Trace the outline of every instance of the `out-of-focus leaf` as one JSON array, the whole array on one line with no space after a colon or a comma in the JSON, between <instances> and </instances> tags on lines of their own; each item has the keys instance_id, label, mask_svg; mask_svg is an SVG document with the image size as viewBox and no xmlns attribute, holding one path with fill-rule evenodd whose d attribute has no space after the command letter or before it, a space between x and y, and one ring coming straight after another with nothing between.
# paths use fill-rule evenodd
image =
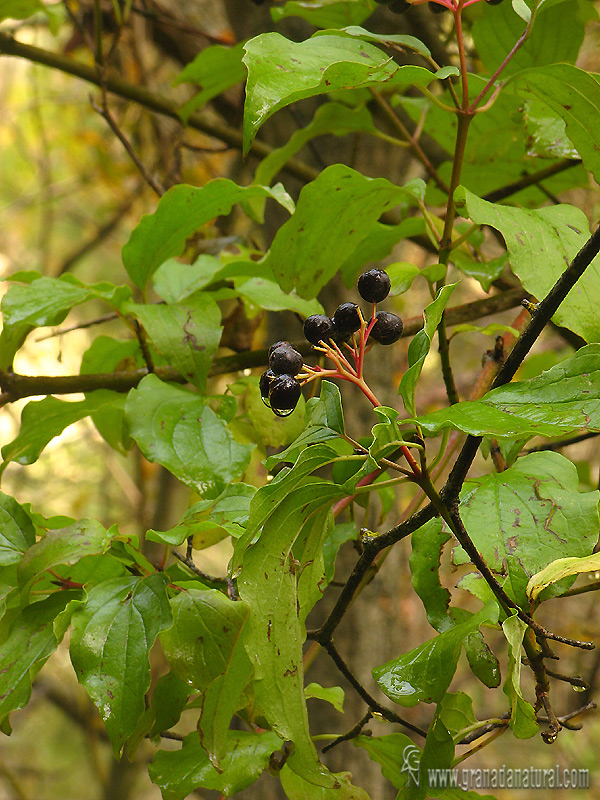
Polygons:
<instances>
[{"instance_id":1,"label":"out-of-focus leaf","mask_svg":"<svg viewBox=\"0 0 600 800\"><path fill-rule=\"evenodd\" d=\"M37 460L48 443L55 437L61 434L66 427L105 407L112 407L112 393L90 393L84 401L70 402L59 400L52 396L48 396L43 400L29 402L22 411L20 432L14 440L3 447L1 453L4 460L0 469L1 473L11 460L22 465L32 464Z\"/></svg>"},{"instance_id":2,"label":"out-of-focus leaf","mask_svg":"<svg viewBox=\"0 0 600 800\"><path fill-rule=\"evenodd\" d=\"M157 635L171 625L172 619L166 589L168 578L159 572L143 578L130 577L113 579L90 588L85 604L73 615L70 653L77 676L102 716L115 754L119 754L125 741L133 732L145 709L144 696L150 685L150 667L148 655Z\"/></svg>"},{"instance_id":3,"label":"out-of-focus leaf","mask_svg":"<svg viewBox=\"0 0 600 800\"><path fill-rule=\"evenodd\" d=\"M239 536L248 517L250 502L256 490L254 486L236 482L228 485L216 500L204 500L194 504L189 508L176 526L165 532L151 530L147 532L146 538L153 541L176 546L181 545L188 537L192 536L201 538L215 530L223 531L223 535L231 534Z\"/></svg>"},{"instance_id":4,"label":"out-of-focus leaf","mask_svg":"<svg viewBox=\"0 0 600 800\"><path fill-rule=\"evenodd\" d=\"M132 233L122 252L123 263L133 283L140 288L144 288L156 269L168 259L180 255L189 236L215 217L228 214L236 203L245 202L257 196L271 197L292 213L295 205L281 185L270 188L259 186L242 187L225 178L218 178L199 188L182 184L173 187L162 196L154 213L143 217Z\"/></svg>"},{"instance_id":5,"label":"out-of-focus leaf","mask_svg":"<svg viewBox=\"0 0 600 800\"><path fill-rule=\"evenodd\" d=\"M325 103L318 108L312 120L304 127L294 131L287 144L274 150L262 160L256 171L255 181L262 185L270 185L273 178L287 161L311 139L320 135L331 134L338 136L342 136L355 131L374 132L374 127L371 115L367 109L363 107L351 108L340 103Z\"/></svg>"},{"instance_id":6,"label":"out-of-focus leaf","mask_svg":"<svg viewBox=\"0 0 600 800\"><path fill-rule=\"evenodd\" d=\"M179 109L179 114L185 123L192 112L201 108L213 98L232 86L245 80L246 76L246 71L242 62L243 44L240 43L230 48L222 45L214 45L204 49L196 56L192 62L188 63L175 80L174 84L191 83L199 87L200 91Z\"/></svg>"},{"instance_id":7,"label":"out-of-focus leaf","mask_svg":"<svg viewBox=\"0 0 600 800\"><path fill-rule=\"evenodd\" d=\"M564 1L559 4L538 14L529 38L508 63L503 75L511 75L527 68L543 66L560 62L572 62L576 60L581 45L583 41L584 27L577 0ZM493 73L499 67L524 31L525 26L522 18L515 12L510 2L503 2L499 7L481 3L481 14L473 26L473 36L477 52L489 74Z\"/></svg>"}]
</instances>

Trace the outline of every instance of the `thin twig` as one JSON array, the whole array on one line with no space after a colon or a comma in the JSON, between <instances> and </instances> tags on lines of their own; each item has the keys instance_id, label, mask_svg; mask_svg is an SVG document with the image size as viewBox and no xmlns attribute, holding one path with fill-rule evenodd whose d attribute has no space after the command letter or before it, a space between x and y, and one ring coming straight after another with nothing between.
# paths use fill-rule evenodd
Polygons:
<instances>
[{"instance_id":1,"label":"thin twig","mask_svg":"<svg viewBox=\"0 0 600 800\"><path fill-rule=\"evenodd\" d=\"M324 753L341 743L357 737L365 726L373 716L373 712L369 709L364 716L346 733L338 737L332 742L323 747L322 752Z\"/></svg>"},{"instance_id":2,"label":"thin twig","mask_svg":"<svg viewBox=\"0 0 600 800\"><path fill-rule=\"evenodd\" d=\"M214 585L220 588L228 585L228 579L225 577L212 576L198 568L191 558L188 558L175 549L173 549L172 553L174 557L186 566L205 583Z\"/></svg>"}]
</instances>

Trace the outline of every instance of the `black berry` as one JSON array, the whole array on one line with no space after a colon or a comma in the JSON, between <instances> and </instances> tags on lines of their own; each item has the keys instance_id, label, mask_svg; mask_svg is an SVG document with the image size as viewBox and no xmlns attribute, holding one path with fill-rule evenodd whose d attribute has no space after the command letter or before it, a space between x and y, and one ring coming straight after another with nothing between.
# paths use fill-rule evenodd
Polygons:
<instances>
[{"instance_id":1,"label":"black berry","mask_svg":"<svg viewBox=\"0 0 600 800\"><path fill-rule=\"evenodd\" d=\"M333 314L333 321L335 326L336 332L342 335L353 333L359 329L361 324L361 320L357 305L351 302L347 302L340 305Z\"/></svg>"},{"instance_id":2,"label":"black berry","mask_svg":"<svg viewBox=\"0 0 600 800\"><path fill-rule=\"evenodd\" d=\"M394 0L389 6L389 10L397 14L401 14L406 12L411 7L411 3L408 2L408 0Z\"/></svg>"},{"instance_id":3,"label":"black berry","mask_svg":"<svg viewBox=\"0 0 600 800\"><path fill-rule=\"evenodd\" d=\"M285 374L294 375L301 371L303 360L302 355L288 343L283 343L270 352L269 361L269 368L277 375Z\"/></svg>"},{"instance_id":4,"label":"black berry","mask_svg":"<svg viewBox=\"0 0 600 800\"><path fill-rule=\"evenodd\" d=\"M259 382L259 388L262 400L267 400L270 388L273 380L276 376L274 372L270 369L269 369L262 373Z\"/></svg>"},{"instance_id":5,"label":"black berry","mask_svg":"<svg viewBox=\"0 0 600 800\"><path fill-rule=\"evenodd\" d=\"M447 10L447 7L436 2L429 2L428 5L430 11L435 14L439 14L443 13Z\"/></svg>"},{"instance_id":6,"label":"black berry","mask_svg":"<svg viewBox=\"0 0 600 800\"><path fill-rule=\"evenodd\" d=\"M280 340L272 344L269 349L268 354L269 358L274 350L279 347L283 345L291 347L291 346L290 342L284 340Z\"/></svg>"},{"instance_id":7,"label":"black berry","mask_svg":"<svg viewBox=\"0 0 600 800\"><path fill-rule=\"evenodd\" d=\"M318 314L310 316L305 320L303 329L305 338L311 343L316 345L321 341L326 341L334 335L335 331L335 326L332 319L325 315Z\"/></svg>"},{"instance_id":8,"label":"black berry","mask_svg":"<svg viewBox=\"0 0 600 800\"><path fill-rule=\"evenodd\" d=\"M383 345L387 345L395 343L401 337L403 329L403 324L401 318L392 313L384 311L379 311L376 315L376 321L370 333L371 338Z\"/></svg>"},{"instance_id":9,"label":"black berry","mask_svg":"<svg viewBox=\"0 0 600 800\"><path fill-rule=\"evenodd\" d=\"M503 1L501 0L487 0L487 2L491 5L498 5Z\"/></svg>"},{"instance_id":10,"label":"black berry","mask_svg":"<svg viewBox=\"0 0 600 800\"><path fill-rule=\"evenodd\" d=\"M380 302L388 296L391 286L391 282L389 276L384 270L376 269L371 269L360 276L358 280L358 290L361 297L366 301L372 303Z\"/></svg>"},{"instance_id":11,"label":"black berry","mask_svg":"<svg viewBox=\"0 0 600 800\"><path fill-rule=\"evenodd\" d=\"M277 375L271 382L268 399L272 410L279 416L285 416L293 411L300 397L301 389L299 382L291 375Z\"/></svg>"}]
</instances>

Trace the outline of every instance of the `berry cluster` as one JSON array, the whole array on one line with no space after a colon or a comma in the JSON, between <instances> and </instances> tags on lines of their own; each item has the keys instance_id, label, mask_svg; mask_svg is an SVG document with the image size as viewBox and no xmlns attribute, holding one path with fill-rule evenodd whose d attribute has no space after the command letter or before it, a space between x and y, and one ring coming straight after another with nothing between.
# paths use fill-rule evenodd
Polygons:
<instances>
[{"instance_id":1,"label":"berry cluster","mask_svg":"<svg viewBox=\"0 0 600 800\"><path fill-rule=\"evenodd\" d=\"M371 340L383 345L393 344L401 337L403 329L402 319L393 313L375 310L376 304L388 296L391 284L388 274L384 270L372 269L359 276L358 291L363 300L373 305L370 320L366 321L358 305L351 302L342 303L331 317L321 314L312 315L305 320L303 329L306 340L333 361L336 369L325 369L319 366L311 367L303 364L302 356L288 341L275 342L269 349L269 368L261 375L259 387L263 401L279 416L286 416L293 411L300 397L301 386L312 380L327 376L336 377L356 383L375 405L379 403L365 383L362 376L364 357ZM353 360L353 366L347 358L341 347L345 347Z\"/></svg>"}]
</instances>

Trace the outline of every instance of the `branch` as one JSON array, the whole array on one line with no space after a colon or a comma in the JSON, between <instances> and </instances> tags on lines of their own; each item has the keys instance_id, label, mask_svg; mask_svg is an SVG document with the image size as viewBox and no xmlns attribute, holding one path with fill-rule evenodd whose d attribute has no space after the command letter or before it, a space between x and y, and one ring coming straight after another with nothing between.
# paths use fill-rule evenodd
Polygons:
<instances>
[{"instance_id":1,"label":"branch","mask_svg":"<svg viewBox=\"0 0 600 800\"><path fill-rule=\"evenodd\" d=\"M320 643L328 653L340 671L346 678L364 701L365 701L371 711L380 715L387 721L402 725L409 730L426 738L427 732L416 726L401 717L394 712L379 704L366 690L353 674L335 647L332 641L323 639Z\"/></svg>"},{"instance_id":2,"label":"branch","mask_svg":"<svg viewBox=\"0 0 600 800\"><path fill-rule=\"evenodd\" d=\"M573 287L595 257L600 251L600 227L598 227L578 253L547 295L538 305L532 319L501 368L493 384L492 389L504 385L512 380L517 370L545 327ZM470 435L467 438L447 481L440 494L446 504L455 502L483 438Z\"/></svg>"},{"instance_id":3,"label":"branch","mask_svg":"<svg viewBox=\"0 0 600 800\"><path fill-rule=\"evenodd\" d=\"M52 68L79 78L100 87L104 86L108 92L136 102L152 111L172 118L182 124L177 103L144 87L134 85L115 75L107 75L105 81L95 68L63 55L19 42L5 33L0 32L0 54L22 58ZM187 126L227 143L233 148L243 150L243 136L241 132L221 122L209 119L199 112L193 112L187 121ZM306 183L318 177L319 172L293 157L281 169ZM263 158L272 152L274 148L258 140L254 140L249 153L258 158Z\"/></svg>"}]
</instances>

